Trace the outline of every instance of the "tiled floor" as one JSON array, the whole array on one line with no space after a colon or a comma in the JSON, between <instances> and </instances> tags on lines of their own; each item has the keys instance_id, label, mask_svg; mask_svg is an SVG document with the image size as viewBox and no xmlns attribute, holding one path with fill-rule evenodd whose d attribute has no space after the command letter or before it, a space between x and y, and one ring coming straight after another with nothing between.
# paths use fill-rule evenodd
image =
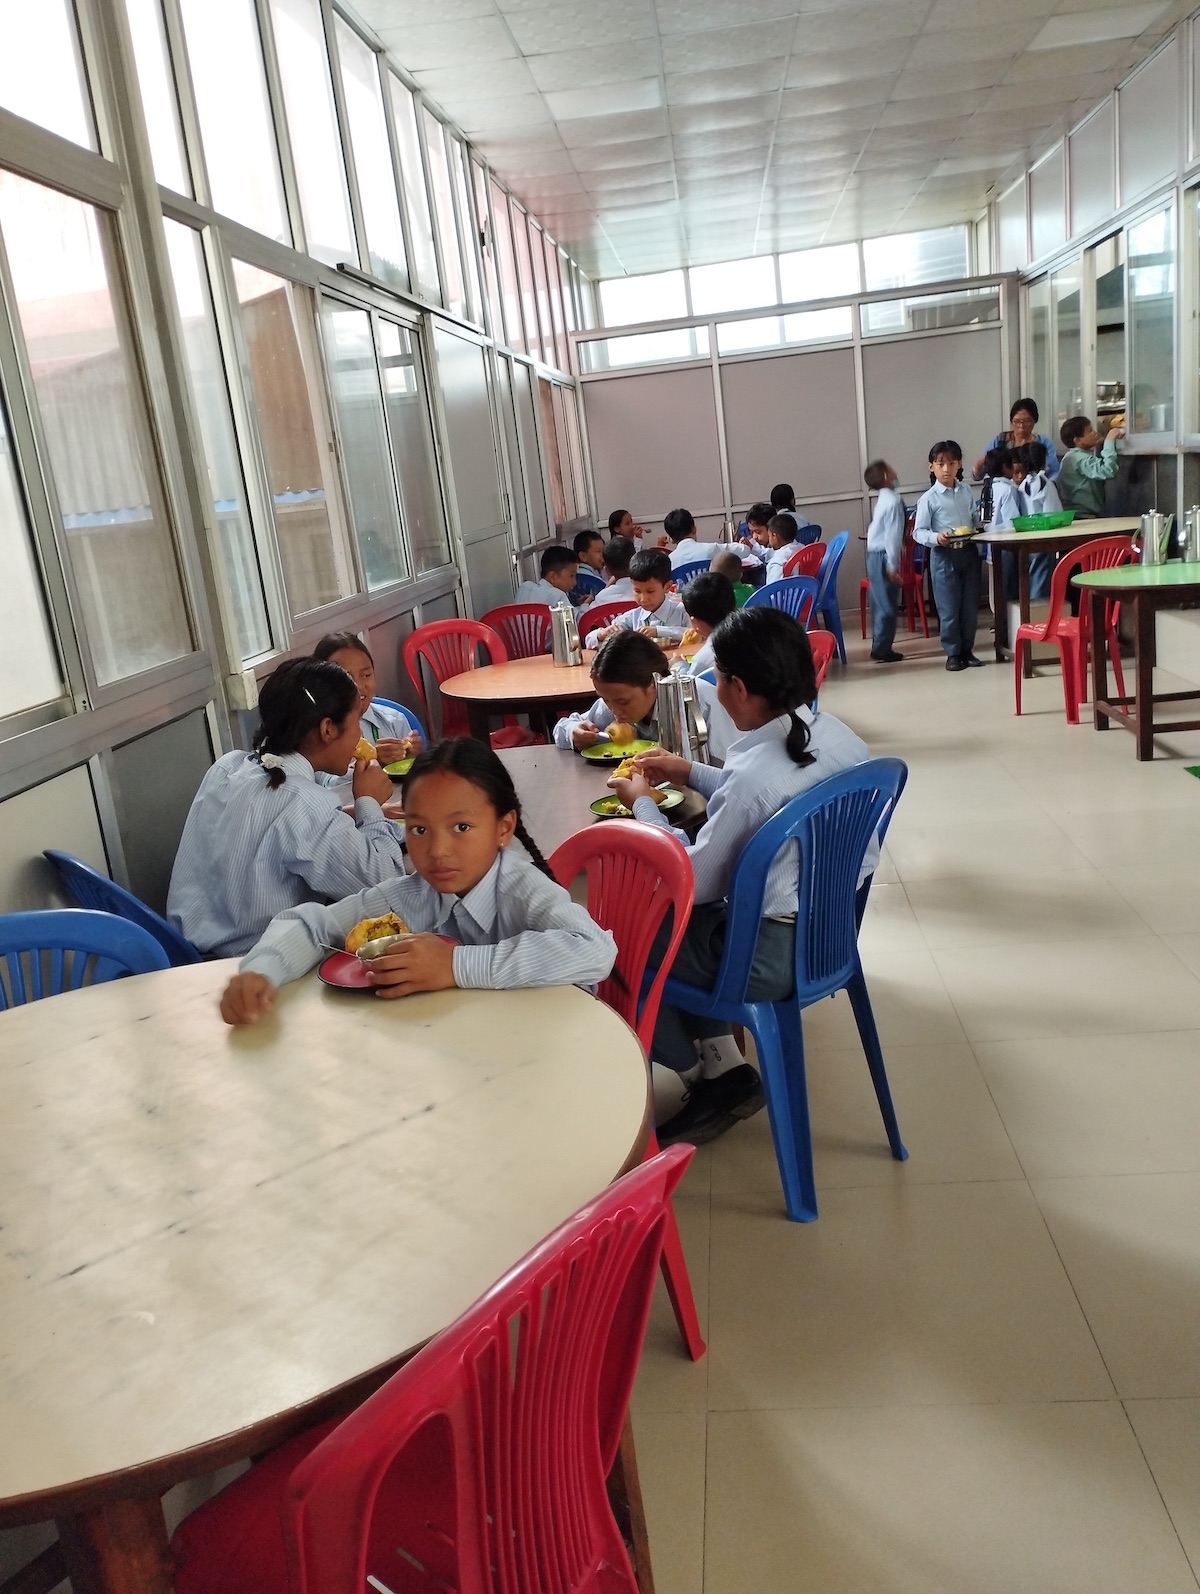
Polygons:
<instances>
[{"instance_id":1,"label":"tiled floor","mask_svg":"<svg viewBox=\"0 0 1200 1594\"><path fill-rule=\"evenodd\" d=\"M1195 1594L1200 1577L1200 785L1182 766L1200 760L1200 734L1160 742L1155 763L1137 766L1131 736L1065 725L1054 671L1027 685L1025 717L1013 717L1010 667L947 675L932 645L901 640L911 659L888 671L858 661L828 681L822 703L861 733L876 753L905 757L911 770L864 926L863 955L910 1161L891 1161L845 999L811 1009L805 1023L821 1217L811 1226L785 1221L765 1113L698 1154L676 1205L710 1353L688 1364L660 1290L635 1395L635 1424L659 1594Z\"/></svg>"}]
</instances>

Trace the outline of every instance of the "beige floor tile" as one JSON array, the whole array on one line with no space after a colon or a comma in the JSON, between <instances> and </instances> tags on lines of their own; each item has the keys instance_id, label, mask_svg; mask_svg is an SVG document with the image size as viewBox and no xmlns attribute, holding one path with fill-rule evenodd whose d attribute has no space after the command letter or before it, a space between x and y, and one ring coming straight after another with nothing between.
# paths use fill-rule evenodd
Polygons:
<instances>
[{"instance_id":1,"label":"beige floor tile","mask_svg":"<svg viewBox=\"0 0 1200 1594\"><path fill-rule=\"evenodd\" d=\"M720 1413L710 1417L704 1594L981 1594L1194 1594L1194 1578L1123 1412L1116 1402L1099 1403Z\"/></svg>"},{"instance_id":2,"label":"beige floor tile","mask_svg":"<svg viewBox=\"0 0 1200 1594\"><path fill-rule=\"evenodd\" d=\"M1196 1575L1200 1580L1200 1400L1126 1401L1126 1410L1158 1487Z\"/></svg>"},{"instance_id":3,"label":"beige floor tile","mask_svg":"<svg viewBox=\"0 0 1200 1594\"><path fill-rule=\"evenodd\" d=\"M660 1274L656 1285L633 1397L636 1412L696 1412L707 1408L708 1356L693 1364L687 1354ZM708 1195L676 1194L674 1204L702 1334L707 1336L709 1315L710 1223Z\"/></svg>"},{"instance_id":4,"label":"beige floor tile","mask_svg":"<svg viewBox=\"0 0 1200 1594\"><path fill-rule=\"evenodd\" d=\"M932 956L926 949L915 927L909 945L863 937L862 958L876 1023L883 1045L962 1042L965 1032ZM803 1018L806 1046L852 1047L858 1044L858 1033L849 1001L843 992L805 1008Z\"/></svg>"},{"instance_id":5,"label":"beige floor tile","mask_svg":"<svg viewBox=\"0 0 1200 1594\"><path fill-rule=\"evenodd\" d=\"M931 823L907 823L903 813L903 799L887 841L900 879L905 883L956 876L1007 875L1016 864L1025 873L1047 873L1057 875L1087 869L1088 861L1063 830L1045 816L987 819L970 817Z\"/></svg>"},{"instance_id":6,"label":"beige floor tile","mask_svg":"<svg viewBox=\"0 0 1200 1594\"><path fill-rule=\"evenodd\" d=\"M656 1594L704 1594L704 1537L707 1419L704 1413L653 1413L638 1411L634 1419L634 1437L648 1531Z\"/></svg>"},{"instance_id":7,"label":"beige floor tile","mask_svg":"<svg viewBox=\"0 0 1200 1594\"><path fill-rule=\"evenodd\" d=\"M1200 982L1169 955L1158 938L1142 935L1087 941L1067 940L992 947L966 947L934 951L934 958L967 1036L972 1042L1065 1035L1116 1034L1193 1028L1200 1013Z\"/></svg>"},{"instance_id":8,"label":"beige floor tile","mask_svg":"<svg viewBox=\"0 0 1200 1594\"><path fill-rule=\"evenodd\" d=\"M1106 872L1128 869L1155 872L1189 872L1194 878L1200 869L1200 783L1180 773L1178 807L1156 809L1151 818L1132 803L1128 810L1114 813L1080 813L1070 826L1074 844L1095 866Z\"/></svg>"},{"instance_id":9,"label":"beige floor tile","mask_svg":"<svg viewBox=\"0 0 1200 1594\"><path fill-rule=\"evenodd\" d=\"M1200 933L1194 933L1164 935L1163 939L1168 947L1191 972L1200 976Z\"/></svg>"},{"instance_id":10,"label":"beige floor tile","mask_svg":"<svg viewBox=\"0 0 1200 1594\"><path fill-rule=\"evenodd\" d=\"M1174 1032L975 1044L975 1054L1027 1177L1042 1178L1200 1170L1200 1031Z\"/></svg>"},{"instance_id":11,"label":"beige floor tile","mask_svg":"<svg viewBox=\"0 0 1200 1594\"><path fill-rule=\"evenodd\" d=\"M1200 893L1196 889L1195 876L1189 870L1173 869L1105 869L1101 871L1118 892L1125 898L1152 930L1160 934L1186 934L1200 931Z\"/></svg>"},{"instance_id":12,"label":"beige floor tile","mask_svg":"<svg viewBox=\"0 0 1200 1594\"><path fill-rule=\"evenodd\" d=\"M1054 940L1090 940L1149 933L1149 927L1119 891L1096 870L1080 870L1068 876L1020 873L909 881L904 889L927 945L935 950Z\"/></svg>"},{"instance_id":13,"label":"beige floor tile","mask_svg":"<svg viewBox=\"0 0 1200 1594\"><path fill-rule=\"evenodd\" d=\"M1030 1192L1022 1182L1005 1183L833 1189L821 1193L821 1217L809 1226L786 1222L779 1196L713 1196L710 1304L709 1409L1043 1399L1104 1399L1113 1390Z\"/></svg>"},{"instance_id":14,"label":"beige floor tile","mask_svg":"<svg viewBox=\"0 0 1200 1594\"><path fill-rule=\"evenodd\" d=\"M818 1191L851 1186L1013 1179L1024 1175L969 1046L960 1044L887 1047L885 1058L901 1132L910 1155L905 1163L892 1159L862 1048L811 1048L806 1061ZM712 1188L715 1193L775 1193L780 1182L765 1110L712 1145Z\"/></svg>"},{"instance_id":15,"label":"beige floor tile","mask_svg":"<svg viewBox=\"0 0 1200 1594\"><path fill-rule=\"evenodd\" d=\"M1200 1394L1200 1173L1034 1181L1033 1190L1119 1395L1123 1398L1181 1398Z\"/></svg>"}]
</instances>

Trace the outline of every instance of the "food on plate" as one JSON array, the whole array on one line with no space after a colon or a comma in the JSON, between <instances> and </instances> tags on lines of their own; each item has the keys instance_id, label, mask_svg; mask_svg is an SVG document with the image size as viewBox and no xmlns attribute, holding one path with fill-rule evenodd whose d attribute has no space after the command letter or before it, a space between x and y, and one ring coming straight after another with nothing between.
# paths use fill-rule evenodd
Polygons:
<instances>
[{"instance_id":1,"label":"food on plate","mask_svg":"<svg viewBox=\"0 0 1200 1594\"><path fill-rule=\"evenodd\" d=\"M369 740L360 737L355 749L354 756L357 759L373 760L376 756L376 748Z\"/></svg>"},{"instance_id":2,"label":"food on plate","mask_svg":"<svg viewBox=\"0 0 1200 1594\"><path fill-rule=\"evenodd\" d=\"M630 779L640 773L633 758L627 758L616 768L611 779ZM665 794L653 787L650 794L660 806Z\"/></svg>"},{"instance_id":3,"label":"food on plate","mask_svg":"<svg viewBox=\"0 0 1200 1594\"><path fill-rule=\"evenodd\" d=\"M686 630L680 640L679 645L680 649L694 648L699 646L702 640L701 636L695 628L691 627Z\"/></svg>"},{"instance_id":4,"label":"food on plate","mask_svg":"<svg viewBox=\"0 0 1200 1594\"><path fill-rule=\"evenodd\" d=\"M611 743L620 746L636 739L636 731L633 725L618 720L613 722L608 729L608 738Z\"/></svg>"},{"instance_id":5,"label":"food on plate","mask_svg":"<svg viewBox=\"0 0 1200 1594\"><path fill-rule=\"evenodd\" d=\"M615 797L600 800L596 805L597 811L605 816L616 817L620 816L627 817L631 816L631 810L627 808Z\"/></svg>"},{"instance_id":6,"label":"food on plate","mask_svg":"<svg viewBox=\"0 0 1200 1594\"><path fill-rule=\"evenodd\" d=\"M381 916L364 920L355 925L347 935L345 941L346 953L355 954L368 942L385 937L412 934L409 927L395 912L389 912Z\"/></svg>"}]
</instances>

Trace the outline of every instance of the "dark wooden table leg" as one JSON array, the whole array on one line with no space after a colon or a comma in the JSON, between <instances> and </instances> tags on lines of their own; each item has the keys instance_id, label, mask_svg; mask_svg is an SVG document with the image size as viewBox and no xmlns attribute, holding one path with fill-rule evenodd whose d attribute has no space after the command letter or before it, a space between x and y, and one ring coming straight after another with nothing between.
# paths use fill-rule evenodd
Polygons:
<instances>
[{"instance_id":1,"label":"dark wooden table leg","mask_svg":"<svg viewBox=\"0 0 1200 1594\"><path fill-rule=\"evenodd\" d=\"M991 565L992 603L994 620L994 634L995 656L998 663L1004 663L1009 644L1008 633L1008 618L1007 601L1004 589L1003 570L1003 550L993 547Z\"/></svg>"},{"instance_id":2,"label":"dark wooden table leg","mask_svg":"<svg viewBox=\"0 0 1200 1594\"><path fill-rule=\"evenodd\" d=\"M631 1550L631 1559L640 1594L654 1594L654 1583L649 1544L635 1451L631 1417L627 1414L616 1459L608 1480L609 1497L618 1526Z\"/></svg>"},{"instance_id":3,"label":"dark wooden table leg","mask_svg":"<svg viewBox=\"0 0 1200 1594\"><path fill-rule=\"evenodd\" d=\"M1137 756L1139 761L1153 759L1154 710L1153 683L1156 609L1148 594L1139 592L1134 595L1136 651L1135 668L1135 702L1134 707Z\"/></svg>"},{"instance_id":4,"label":"dark wooden table leg","mask_svg":"<svg viewBox=\"0 0 1200 1594\"><path fill-rule=\"evenodd\" d=\"M173 1594L174 1585L166 1526L159 1498L121 1500L75 1516L58 1519L57 1528L74 1594Z\"/></svg>"},{"instance_id":5,"label":"dark wooden table leg","mask_svg":"<svg viewBox=\"0 0 1200 1594\"><path fill-rule=\"evenodd\" d=\"M1018 596L1019 618L1021 626L1027 624L1030 618L1030 605L1029 552L1022 550L1014 550L1018 565ZM1032 645L1026 645L1023 649L1022 675L1026 680L1033 677L1033 664Z\"/></svg>"},{"instance_id":6,"label":"dark wooden table leg","mask_svg":"<svg viewBox=\"0 0 1200 1594\"><path fill-rule=\"evenodd\" d=\"M472 738L490 744L489 722L493 709L488 703L468 699L467 706L468 721Z\"/></svg>"},{"instance_id":7,"label":"dark wooden table leg","mask_svg":"<svg viewBox=\"0 0 1200 1594\"><path fill-rule=\"evenodd\" d=\"M1099 589L1089 588L1084 595L1088 608L1092 653L1092 694L1094 726L1096 730L1106 730L1112 727L1108 717L1100 712L1097 706L1100 702L1108 700L1108 679L1106 638L1103 631L1105 597Z\"/></svg>"}]
</instances>

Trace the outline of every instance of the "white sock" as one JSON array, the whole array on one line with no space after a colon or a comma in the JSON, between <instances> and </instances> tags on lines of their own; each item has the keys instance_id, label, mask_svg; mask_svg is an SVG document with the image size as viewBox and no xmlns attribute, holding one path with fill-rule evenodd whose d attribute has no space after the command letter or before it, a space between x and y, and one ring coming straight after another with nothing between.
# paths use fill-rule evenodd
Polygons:
<instances>
[{"instance_id":1,"label":"white sock","mask_svg":"<svg viewBox=\"0 0 1200 1594\"><path fill-rule=\"evenodd\" d=\"M743 1065L746 1060L740 1052L731 1033L703 1040L700 1044L701 1070L704 1079L715 1078L736 1067Z\"/></svg>"},{"instance_id":2,"label":"white sock","mask_svg":"<svg viewBox=\"0 0 1200 1594\"><path fill-rule=\"evenodd\" d=\"M655 1118L660 1124L668 1121L681 1109L685 1090L692 1079L698 1076L698 1068L682 1074L657 1063L652 1063L652 1084Z\"/></svg>"}]
</instances>

